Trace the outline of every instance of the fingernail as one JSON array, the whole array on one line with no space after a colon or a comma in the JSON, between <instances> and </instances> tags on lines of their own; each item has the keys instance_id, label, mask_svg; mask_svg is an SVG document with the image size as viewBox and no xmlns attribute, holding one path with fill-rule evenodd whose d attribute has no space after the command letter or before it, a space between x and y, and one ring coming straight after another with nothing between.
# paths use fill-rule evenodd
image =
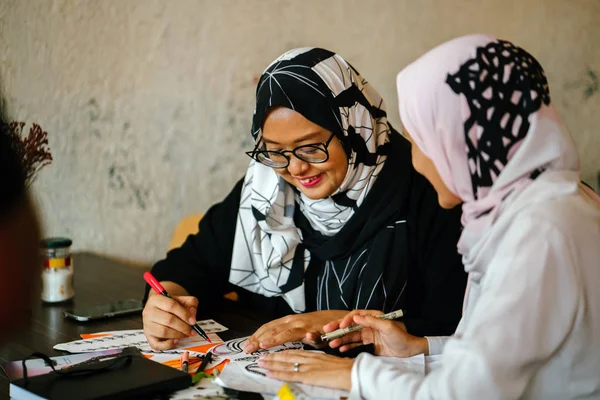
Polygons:
<instances>
[{"instance_id":1,"label":"fingernail","mask_svg":"<svg viewBox=\"0 0 600 400\"><path fill-rule=\"evenodd\" d=\"M196 323L195 318L191 317L189 317L188 320L189 324L192 325Z\"/></svg>"},{"instance_id":2,"label":"fingernail","mask_svg":"<svg viewBox=\"0 0 600 400\"><path fill-rule=\"evenodd\" d=\"M264 360L266 359L266 355L264 354L263 354L259 356L259 360L263 361Z\"/></svg>"},{"instance_id":3,"label":"fingernail","mask_svg":"<svg viewBox=\"0 0 600 400\"><path fill-rule=\"evenodd\" d=\"M260 359L259 359L257 363L257 365L261 367L264 366L264 360Z\"/></svg>"},{"instance_id":4,"label":"fingernail","mask_svg":"<svg viewBox=\"0 0 600 400\"><path fill-rule=\"evenodd\" d=\"M179 339L175 339L173 342L174 344L178 344L179 343Z\"/></svg>"}]
</instances>

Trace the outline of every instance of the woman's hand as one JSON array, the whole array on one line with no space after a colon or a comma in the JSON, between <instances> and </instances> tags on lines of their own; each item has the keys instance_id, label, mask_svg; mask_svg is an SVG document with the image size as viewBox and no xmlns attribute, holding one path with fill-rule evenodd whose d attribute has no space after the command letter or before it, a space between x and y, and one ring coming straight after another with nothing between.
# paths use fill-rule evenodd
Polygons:
<instances>
[{"instance_id":1,"label":"woman's hand","mask_svg":"<svg viewBox=\"0 0 600 400\"><path fill-rule=\"evenodd\" d=\"M290 350L276 353L262 355L259 360L258 365L268 370L267 376L272 378L290 382L298 382L336 389L351 390L351 372L354 361L353 359L342 358L309 351L297 350ZM297 372L293 367L297 363Z\"/></svg>"},{"instance_id":2,"label":"woman's hand","mask_svg":"<svg viewBox=\"0 0 600 400\"><path fill-rule=\"evenodd\" d=\"M252 353L261 349L266 349L292 341L302 341L308 344L315 346L319 344L323 325L333 320L339 320L348 313L344 310L326 310L307 313L290 315L267 323L262 326L251 336L244 343L243 348L246 353Z\"/></svg>"},{"instance_id":3,"label":"woman's hand","mask_svg":"<svg viewBox=\"0 0 600 400\"><path fill-rule=\"evenodd\" d=\"M149 296L142 314L143 318L143 326L145 335L151 347L156 350L165 350L175 347L181 338L196 335L191 325L196 323L196 312L198 305L198 300L192 296L171 296L174 298L169 298L152 292Z\"/></svg>"},{"instance_id":4,"label":"woman's hand","mask_svg":"<svg viewBox=\"0 0 600 400\"><path fill-rule=\"evenodd\" d=\"M342 353L355 347L368 344L374 344L375 348L375 354L380 356L403 357L410 357L419 354L429 354L428 343L426 339L408 334L404 325L400 322L388 320L383 320L376 317L384 314L380 311L370 310L354 310L348 314L340 321L333 321L322 328L326 332L331 332L339 328L345 328L353 324L359 324L365 326L364 329L350 333L341 338L332 340L329 344L331 348L339 348Z\"/></svg>"}]
</instances>

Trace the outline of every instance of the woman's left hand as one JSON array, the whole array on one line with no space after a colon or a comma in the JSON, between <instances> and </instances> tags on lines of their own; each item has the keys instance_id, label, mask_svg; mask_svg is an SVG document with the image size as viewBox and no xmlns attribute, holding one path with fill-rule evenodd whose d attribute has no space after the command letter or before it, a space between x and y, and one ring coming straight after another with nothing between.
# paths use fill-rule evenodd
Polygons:
<instances>
[{"instance_id":1,"label":"woman's left hand","mask_svg":"<svg viewBox=\"0 0 600 400\"><path fill-rule=\"evenodd\" d=\"M260 367L268 370L267 376L278 380L304 383L336 389L351 390L351 372L354 361L354 359L342 358L315 352L300 350L291 350L281 352L262 355L258 363ZM297 371L293 368L297 364Z\"/></svg>"},{"instance_id":2,"label":"woman's left hand","mask_svg":"<svg viewBox=\"0 0 600 400\"><path fill-rule=\"evenodd\" d=\"M315 346L319 345L323 326L331 321L340 319L347 315L348 311L342 310L325 310L314 312L290 315L267 323L262 326L251 336L243 343L243 350L247 353L252 353L262 349L266 349L292 341L302 341L307 344Z\"/></svg>"}]
</instances>

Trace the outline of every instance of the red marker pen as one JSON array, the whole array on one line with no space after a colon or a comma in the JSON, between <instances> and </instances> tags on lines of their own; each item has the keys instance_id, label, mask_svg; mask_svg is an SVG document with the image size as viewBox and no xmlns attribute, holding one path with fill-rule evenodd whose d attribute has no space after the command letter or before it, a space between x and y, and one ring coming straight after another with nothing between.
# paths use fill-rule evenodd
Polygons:
<instances>
[{"instance_id":1,"label":"red marker pen","mask_svg":"<svg viewBox=\"0 0 600 400\"><path fill-rule=\"evenodd\" d=\"M163 286L156 279L148 270L143 276L145 281L158 293L162 295L167 297L172 298ZM190 326L204 339L210 343L212 342L206 333L199 327L197 323Z\"/></svg>"}]
</instances>

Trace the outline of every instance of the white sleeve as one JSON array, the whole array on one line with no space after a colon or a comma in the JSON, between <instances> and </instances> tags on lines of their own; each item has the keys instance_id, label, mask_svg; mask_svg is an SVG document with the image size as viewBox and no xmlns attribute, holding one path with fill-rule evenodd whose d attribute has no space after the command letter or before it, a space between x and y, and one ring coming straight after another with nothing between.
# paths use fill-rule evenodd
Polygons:
<instances>
[{"instance_id":1,"label":"white sleeve","mask_svg":"<svg viewBox=\"0 0 600 400\"><path fill-rule=\"evenodd\" d=\"M520 397L540 365L553 356L573 326L580 295L572 257L562 234L542 221L535 222L524 218L515 222L495 250L495 254L480 284L481 294L465 322L461 337L451 337L445 344L441 366L425 376L412 373L404 373L402 369L371 356L360 356L352 369L352 394L358 399L511 399Z\"/></svg>"},{"instance_id":2,"label":"white sleeve","mask_svg":"<svg viewBox=\"0 0 600 400\"><path fill-rule=\"evenodd\" d=\"M442 354L443 347L447 341L449 337L447 336L427 336L425 337L428 343L429 355L437 355Z\"/></svg>"}]
</instances>

